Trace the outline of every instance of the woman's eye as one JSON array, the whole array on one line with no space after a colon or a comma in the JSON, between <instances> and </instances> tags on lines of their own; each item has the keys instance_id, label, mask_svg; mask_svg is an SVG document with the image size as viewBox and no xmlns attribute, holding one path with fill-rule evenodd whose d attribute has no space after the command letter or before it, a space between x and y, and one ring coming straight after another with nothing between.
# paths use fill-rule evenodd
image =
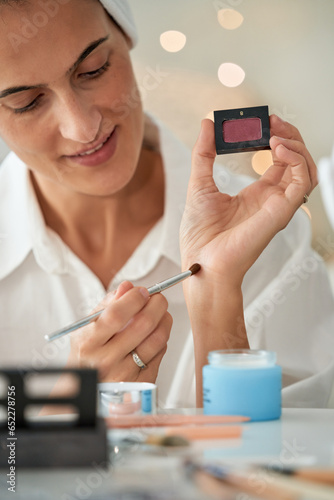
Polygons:
<instances>
[{"instance_id":1,"label":"woman's eye","mask_svg":"<svg viewBox=\"0 0 334 500\"><path fill-rule=\"evenodd\" d=\"M23 107L19 108L13 108L14 113L17 114L23 114L23 113L31 111L35 109L39 106L41 97L43 97L40 95L37 97L27 105Z\"/></svg>"},{"instance_id":2,"label":"woman's eye","mask_svg":"<svg viewBox=\"0 0 334 500\"><path fill-rule=\"evenodd\" d=\"M106 72L110 66L110 62L108 60L104 65L97 69L93 71L82 73L79 76L91 78L94 78L99 76Z\"/></svg>"},{"instance_id":3,"label":"woman's eye","mask_svg":"<svg viewBox=\"0 0 334 500\"><path fill-rule=\"evenodd\" d=\"M13 108L13 112L16 114L22 114L31 111L35 110L40 104L40 102L42 95L39 95L32 101L27 105L23 107L19 108ZM84 78L93 79L98 77L107 71L110 66L110 62L108 60L104 65L97 69L93 71L82 73L79 76Z\"/></svg>"}]
</instances>

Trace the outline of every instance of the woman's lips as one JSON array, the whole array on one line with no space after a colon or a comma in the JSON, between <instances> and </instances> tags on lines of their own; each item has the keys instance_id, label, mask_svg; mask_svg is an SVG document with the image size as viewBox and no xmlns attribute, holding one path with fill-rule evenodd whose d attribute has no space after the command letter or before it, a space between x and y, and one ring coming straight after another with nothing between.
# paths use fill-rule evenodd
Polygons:
<instances>
[{"instance_id":1,"label":"woman's lips","mask_svg":"<svg viewBox=\"0 0 334 500\"><path fill-rule=\"evenodd\" d=\"M100 165L104 163L110 159L113 155L116 149L117 145L118 130L117 126L110 135L105 142L93 149L81 154L66 157L72 162L74 162L84 166L92 167Z\"/></svg>"}]
</instances>

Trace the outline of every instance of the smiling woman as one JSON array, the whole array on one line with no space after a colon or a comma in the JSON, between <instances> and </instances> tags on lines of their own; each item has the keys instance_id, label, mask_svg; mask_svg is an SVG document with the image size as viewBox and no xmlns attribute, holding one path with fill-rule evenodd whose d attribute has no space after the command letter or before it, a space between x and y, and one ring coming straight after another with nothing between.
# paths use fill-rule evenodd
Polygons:
<instances>
[{"instance_id":1,"label":"smiling woman","mask_svg":"<svg viewBox=\"0 0 334 500\"><path fill-rule=\"evenodd\" d=\"M72 1L63 4L57 16L50 18L47 27L41 29L14 55L9 46L5 53L9 59L4 61L5 73L2 80L11 84L3 83L0 96L3 107L1 134L8 145L32 169L35 182L39 185L43 184L43 192L54 187L53 182L60 176L62 180L61 188L72 186L86 194L112 194L126 185L133 175L138 158L142 139L142 113L139 105L125 116L117 112L118 98L123 93L130 94L137 89L128 54L129 43L119 29L110 21L101 5L97 2L85 0L77 13ZM40 6L38 2L28 2L23 6L5 9L5 18L10 33L19 31L22 19L33 19ZM108 179L106 164L112 157L115 164L122 164L122 171L113 169L112 180ZM51 57L54 39L58 39L56 57ZM59 33L59 16L68 17ZM97 168L78 172L78 165ZM131 148L124 148L125 143L132 144ZM16 72L16 67L20 67L20 76ZM117 121L113 118L117 113ZM13 62L8 64L10 58Z\"/></svg>"},{"instance_id":2,"label":"smiling woman","mask_svg":"<svg viewBox=\"0 0 334 500\"><path fill-rule=\"evenodd\" d=\"M41 3L32 1L2 7L1 14L9 31L1 33L2 43L5 47L1 63L6 70L2 73L0 95L2 107L0 132L9 147L28 168L30 185L35 194L37 204L47 228L60 237L62 242L80 258L81 264L93 273L106 290L113 276L123 265L146 234L163 214L163 179L161 162L158 156L141 148L143 137L143 114L139 99L135 107L119 111L122 94L129 95L138 92L129 57L129 49L132 42L107 15L100 2L73 0L61 3L58 13L25 44L14 51L8 33L20 32L22 19L35 20ZM164 351L170 327L169 316L166 312L166 302L161 296L149 302L152 308L156 302L155 323L145 335L155 332L161 338L151 350L156 360L150 367L155 378L158 365ZM100 285L95 304L102 294ZM132 294L136 295L143 290L132 289ZM43 328L52 328L52 321ZM144 206L138 213L137 204ZM57 51L52 50L57 39ZM152 190L156 196L148 196Z\"/></svg>"},{"instance_id":3,"label":"smiling woman","mask_svg":"<svg viewBox=\"0 0 334 500\"><path fill-rule=\"evenodd\" d=\"M204 120L192 155L158 120L144 114L129 52L136 42L136 32L128 4L123 0L36 0L0 2L0 15L3 21L0 36L0 135L11 150L0 170L0 234L8 235L0 243L0 296L1 338L0 363L21 366L86 366L98 368L101 381L157 381L161 406L194 406L197 387L197 404L202 404L202 369L210 350L241 347L274 349L283 368L284 403L295 406L325 406L330 394L334 369L333 348L334 303L323 263L309 246L310 230L308 219L298 210L307 192L309 196L317 182L315 165L297 129L273 115L270 119L273 165L258 182L236 177L230 182L231 193L219 190L219 179L229 174L222 167L216 184L212 178L215 158L214 129L211 120ZM202 269L181 287L151 296L145 287L189 268L197 261ZM43 343L45 335L104 307L97 320L51 345ZM294 276L299 266L306 267L306 277ZM313 296L312 307L305 303ZM319 314L325 321L319 325Z\"/></svg>"}]
</instances>

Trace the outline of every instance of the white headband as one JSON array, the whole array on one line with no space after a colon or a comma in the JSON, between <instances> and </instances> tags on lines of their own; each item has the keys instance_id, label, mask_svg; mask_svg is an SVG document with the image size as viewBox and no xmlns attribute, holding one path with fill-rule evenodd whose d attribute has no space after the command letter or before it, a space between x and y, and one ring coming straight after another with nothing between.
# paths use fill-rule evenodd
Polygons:
<instances>
[{"instance_id":1,"label":"white headband","mask_svg":"<svg viewBox=\"0 0 334 500\"><path fill-rule=\"evenodd\" d=\"M133 47L136 45L138 37L136 28L131 10L127 0L100 0L105 9L111 16L130 39Z\"/></svg>"}]
</instances>

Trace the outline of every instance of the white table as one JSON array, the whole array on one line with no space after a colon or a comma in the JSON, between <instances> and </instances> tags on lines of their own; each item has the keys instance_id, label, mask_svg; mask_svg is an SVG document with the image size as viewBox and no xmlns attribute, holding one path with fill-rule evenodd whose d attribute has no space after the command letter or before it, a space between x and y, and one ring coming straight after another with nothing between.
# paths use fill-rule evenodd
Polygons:
<instances>
[{"instance_id":1,"label":"white table","mask_svg":"<svg viewBox=\"0 0 334 500\"><path fill-rule=\"evenodd\" d=\"M19 470L17 476L17 487L15 495L7 491L5 471L1 470L0 500L9 498L17 500L77 500L81 499L98 500L165 500L171 498L181 500L204 500L209 497L200 491L185 477L182 463L187 456L232 464L244 462L265 463L272 465L299 466L334 466L334 410L302 409L284 409L281 419L276 421L247 423L243 425L243 435L241 440L197 441L184 451L167 448L157 448L154 455L138 445L134 445L125 451L112 446L113 464L106 471L97 464L92 469L60 470ZM124 491L137 493L137 495L125 495ZM129 433L135 435L135 430Z\"/></svg>"}]
</instances>

